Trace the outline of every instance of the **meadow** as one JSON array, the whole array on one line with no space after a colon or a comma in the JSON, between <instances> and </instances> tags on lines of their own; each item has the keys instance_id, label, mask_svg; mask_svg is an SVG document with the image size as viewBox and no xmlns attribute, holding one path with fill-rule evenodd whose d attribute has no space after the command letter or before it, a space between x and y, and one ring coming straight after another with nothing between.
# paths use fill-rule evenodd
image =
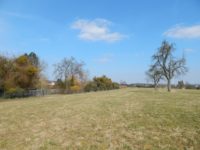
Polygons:
<instances>
[{"instance_id":1,"label":"meadow","mask_svg":"<svg viewBox=\"0 0 200 150\"><path fill-rule=\"evenodd\" d=\"M0 99L0 149L3 150L36 150L44 150L49 149L53 150L60 149L84 149L100 150L109 149L111 150L120 149L132 150L130 149L147 150L200 150L200 90L174 90L170 93L163 89L156 91L152 89L126 88L117 90L67 95L50 95L42 97L34 97L19 99Z\"/></svg>"}]
</instances>

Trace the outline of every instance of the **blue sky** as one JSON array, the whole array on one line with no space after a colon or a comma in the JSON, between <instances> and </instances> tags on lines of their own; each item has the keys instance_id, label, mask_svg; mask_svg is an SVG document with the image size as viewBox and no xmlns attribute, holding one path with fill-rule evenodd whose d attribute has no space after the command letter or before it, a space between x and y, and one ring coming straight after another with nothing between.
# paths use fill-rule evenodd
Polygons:
<instances>
[{"instance_id":1,"label":"blue sky","mask_svg":"<svg viewBox=\"0 0 200 150\"><path fill-rule=\"evenodd\" d=\"M54 79L53 72L53 64L59 62L62 58L74 56L78 60L84 61L86 65L85 67L89 72L90 77L103 75L104 74L110 77L115 81L127 81L128 83L137 82L146 82L145 72L151 63L151 57L164 39L170 42L176 43L176 55L181 56L184 54L187 60L187 64L189 71L186 75L175 79L174 82L180 79L192 83L200 83L200 0L152 0L150 1L144 0L89 0L14 0L0 0L0 53L7 54L17 55L33 51L37 53L41 59L45 61L48 65L46 73L49 79Z\"/></svg>"}]
</instances>

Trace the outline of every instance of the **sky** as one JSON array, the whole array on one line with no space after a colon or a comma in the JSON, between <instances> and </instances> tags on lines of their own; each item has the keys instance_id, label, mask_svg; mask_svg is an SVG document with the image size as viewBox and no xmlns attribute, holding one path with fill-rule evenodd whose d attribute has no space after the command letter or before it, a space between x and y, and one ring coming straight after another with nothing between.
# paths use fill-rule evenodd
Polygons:
<instances>
[{"instance_id":1,"label":"sky","mask_svg":"<svg viewBox=\"0 0 200 150\"><path fill-rule=\"evenodd\" d=\"M175 44L176 49L175 56L180 58L184 55L187 61L188 73L173 80L175 84L179 79L191 83L200 83L200 1L198 0L140 0L47 0L0 0L0 53L6 55L19 55L33 51L48 65L45 71L46 76L50 79L54 81L53 66L64 58L74 57L79 61L85 61L85 70L88 70L90 79L91 77L105 75L118 82L123 81L130 83L148 82L145 73L151 63L151 57L157 50L164 39Z\"/></svg>"}]
</instances>

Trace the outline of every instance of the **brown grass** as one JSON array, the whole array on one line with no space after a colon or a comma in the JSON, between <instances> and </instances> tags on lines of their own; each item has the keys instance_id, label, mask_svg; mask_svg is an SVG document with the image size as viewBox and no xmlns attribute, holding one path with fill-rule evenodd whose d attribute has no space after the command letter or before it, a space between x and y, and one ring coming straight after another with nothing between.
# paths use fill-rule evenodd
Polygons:
<instances>
[{"instance_id":1,"label":"brown grass","mask_svg":"<svg viewBox=\"0 0 200 150\"><path fill-rule=\"evenodd\" d=\"M200 150L200 91L196 90L178 90L168 93L164 90L156 91L152 89L137 89L132 88L101 92L70 95L54 95L42 97L35 97L22 99L4 100L0 102L0 150L9 150L14 149L18 150L37 149L87 149L142 149L149 150L172 149L185 150L187 149Z\"/></svg>"}]
</instances>

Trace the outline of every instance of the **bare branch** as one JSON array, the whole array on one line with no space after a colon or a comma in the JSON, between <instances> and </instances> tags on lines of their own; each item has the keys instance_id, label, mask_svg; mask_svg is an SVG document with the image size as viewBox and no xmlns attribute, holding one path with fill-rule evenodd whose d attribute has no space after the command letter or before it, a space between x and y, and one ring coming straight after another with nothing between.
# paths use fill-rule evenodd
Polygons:
<instances>
[{"instance_id":1,"label":"bare branch","mask_svg":"<svg viewBox=\"0 0 200 150\"><path fill-rule=\"evenodd\" d=\"M158 49L157 53L152 56L154 63L155 68L159 68L161 71L160 73L167 79L168 83L168 89L170 92L171 82L170 84L171 79L175 77L186 73L187 71L186 62L185 58L180 59L176 60L173 55L173 51L175 50L174 45L175 44L170 44L166 41L163 41L160 48ZM151 75L155 75L155 72L151 72ZM153 69L155 71L152 67L151 69Z\"/></svg>"}]
</instances>

